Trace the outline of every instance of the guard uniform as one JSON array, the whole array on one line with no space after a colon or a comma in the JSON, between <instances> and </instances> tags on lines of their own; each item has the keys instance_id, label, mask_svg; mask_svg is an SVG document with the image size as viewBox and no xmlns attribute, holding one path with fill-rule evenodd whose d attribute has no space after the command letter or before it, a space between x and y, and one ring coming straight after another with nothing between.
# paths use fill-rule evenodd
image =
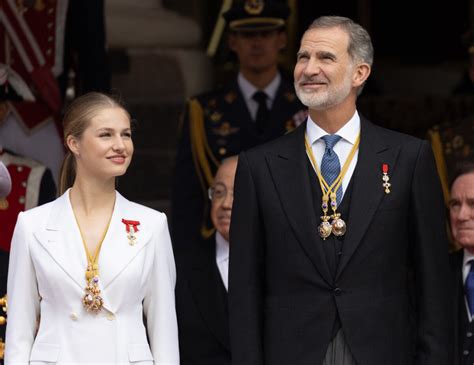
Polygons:
<instances>
[{"instance_id":1,"label":"guard uniform","mask_svg":"<svg viewBox=\"0 0 474 365\"><path fill-rule=\"evenodd\" d=\"M50 170L43 165L31 159L16 155L9 151L3 150L0 154L0 160L7 168L10 175L12 184L11 191L6 198L0 198L0 298L6 294L9 254L11 240L16 223L17 217L20 212L51 201L55 199L56 195L56 190L53 178ZM0 324L0 338L5 338L5 327ZM0 307L0 317L2 312Z\"/></svg>"},{"instance_id":2,"label":"guard uniform","mask_svg":"<svg viewBox=\"0 0 474 365\"><path fill-rule=\"evenodd\" d=\"M33 157L50 167L54 174L58 173L62 159L63 149L59 129L59 115L62 105L62 99L57 79L63 69L63 54L65 23L68 4L68 0L3 0L0 9L0 36L2 47L0 47L0 141L3 146L26 156Z\"/></svg>"},{"instance_id":3,"label":"guard uniform","mask_svg":"<svg viewBox=\"0 0 474 365\"><path fill-rule=\"evenodd\" d=\"M249 109L237 77L226 85L214 91L197 96L189 101L183 120L177 155L173 185L171 219L171 228L174 247L186 249L192 243L209 237L213 231L209 216L209 205L207 191L222 160L255 146L269 141L289 132L305 120L308 109L302 105L295 94L292 80L280 72L281 78L270 107L266 112L266 122L262 125L257 123L255 116ZM249 32L284 31L285 21L289 13L288 7L281 2L248 1L237 3L223 15L232 32Z\"/></svg>"}]
</instances>

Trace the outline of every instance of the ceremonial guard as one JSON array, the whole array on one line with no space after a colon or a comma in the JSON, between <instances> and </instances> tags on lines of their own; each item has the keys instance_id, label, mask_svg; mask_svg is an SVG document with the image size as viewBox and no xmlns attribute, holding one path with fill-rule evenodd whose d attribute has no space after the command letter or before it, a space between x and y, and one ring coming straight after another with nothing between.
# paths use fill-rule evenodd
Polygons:
<instances>
[{"instance_id":1,"label":"ceremonial guard","mask_svg":"<svg viewBox=\"0 0 474 365\"><path fill-rule=\"evenodd\" d=\"M59 171L63 153L63 148L56 124L62 105L61 95L56 77L60 75L62 71L65 24L68 0L36 0L32 1L18 0L4 0L0 6L0 38L3 45L0 49L0 142L5 147L25 156L33 157L50 168L55 176Z\"/></svg>"},{"instance_id":2,"label":"ceremonial guard","mask_svg":"<svg viewBox=\"0 0 474 365\"><path fill-rule=\"evenodd\" d=\"M0 309L0 339L5 339L5 330L2 318L4 314L2 309L4 306L3 299L6 304L6 293L8 266L10 247L12 237L18 214L21 212L42 204L46 203L55 199L56 191L52 175L50 170L40 163L29 158L18 156L7 150L0 151L0 163L4 165L11 178L11 190L9 194L0 196ZM0 341L0 350L3 346L2 340ZM0 351L0 358L2 358L2 351ZM2 175L1 181L5 175Z\"/></svg>"},{"instance_id":3,"label":"ceremonial guard","mask_svg":"<svg viewBox=\"0 0 474 365\"><path fill-rule=\"evenodd\" d=\"M239 71L237 76L226 85L213 91L197 96L189 101L183 121L177 155L172 198L172 233L175 247L186 247L201 236L206 239L212 234L208 214L207 190L212 184L214 175L222 160L227 157L238 154L242 151L280 136L292 130L306 118L306 111L295 95L292 81L285 76L278 68L278 55L286 46L285 22L290 10L285 4L267 1L246 1L235 3L224 15L229 31L229 47L236 54L239 61Z\"/></svg>"}]
</instances>

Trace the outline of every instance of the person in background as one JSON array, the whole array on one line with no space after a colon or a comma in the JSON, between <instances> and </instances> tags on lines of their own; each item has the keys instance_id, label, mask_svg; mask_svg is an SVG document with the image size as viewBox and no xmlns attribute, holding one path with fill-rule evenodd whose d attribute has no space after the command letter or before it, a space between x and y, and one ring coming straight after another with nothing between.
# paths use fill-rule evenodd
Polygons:
<instances>
[{"instance_id":1,"label":"person in background","mask_svg":"<svg viewBox=\"0 0 474 365\"><path fill-rule=\"evenodd\" d=\"M212 225L209 220L209 207L206 190L212 185L214 175L222 160L254 146L273 139L286 133L303 121L306 116L306 109L296 97L291 80L279 69L278 62L279 53L286 47L287 38L285 27L289 9L284 3L275 1L235 1L233 5L224 15L229 33L229 47L238 57L238 74L227 84L217 89L195 97L189 101L183 121L176 159L171 204L171 230L174 245L187 247L195 242L208 238L212 231Z\"/></svg>"},{"instance_id":2,"label":"person in background","mask_svg":"<svg viewBox=\"0 0 474 365\"><path fill-rule=\"evenodd\" d=\"M232 208L234 180L238 158L234 156L223 160L215 176L213 184L209 189L209 198L211 202L211 210L210 215L215 231L208 239L203 239L195 245L176 253L177 270L176 303L179 332L180 353L182 365L231 365L231 359L229 334L227 301L228 279L229 244L229 232Z\"/></svg>"},{"instance_id":3,"label":"person in background","mask_svg":"<svg viewBox=\"0 0 474 365\"><path fill-rule=\"evenodd\" d=\"M453 240L461 249L450 254L450 261L453 279L452 283L453 297L455 301L454 312L455 330L454 334L455 354L452 364L457 365L472 364L474 360L474 344L473 340L474 326L472 320L474 312L474 162L466 161L458 164L453 177L450 188L450 198L448 203L450 220L450 226Z\"/></svg>"},{"instance_id":4,"label":"person in background","mask_svg":"<svg viewBox=\"0 0 474 365\"><path fill-rule=\"evenodd\" d=\"M56 185L64 153L64 148L61 138L61 117L65 103L66 88L71 85L69 94L78 95L91 91L107 92L110 87L110 76L107 66L104 18L104 0L37 0L33 1L19 0L3 0L0 10L0 143L5 148L25 157L32 158L46 166L52 173Z\"/></svg>"},{"instance_id":5,"label":"person in background","mask_svg":"<svg viewBox=\"0 0 474 365\"><path fill-rule=\"evenodd\" d=\"M52 202L19 214L13 237L8 278L8 320L6 334L5 362L9 364L35 362L70 363L125 363L134 362L179 365L178 336L174 295L176 272L166 216L162 213L129 201L115 190L116 177L125 174L133 155L130 115L119 102L106 95L92 92L78 98L67 108L63 121L64 139L67 149L61 172L59 191L61 196Z\"/></svg>"},{"instance_id":6,"label":"person in background","mask_svg":"<svg viewBox=\"0 0 474 365\"><path fill-rule=\"evenodd\" d=\"M37 206L54 200L56 196L56 187L51 172L47 167L32 159L18 155L10 151L0 148L0 223L0 266L0 298L7 298L7 278L9 263L10 246L13 232L17 219L19 213ZM5 338L5 328L0 322L0 336L2 342ZM0 308L0 315L3 313Z\"/></svg>"},{"instance_id":7,"label":"person in background","mask_svg":"<svg viewBox=\"0 0 474 365\"><path fill-rule=\"evenodd\" d=\"M356 101L371 71L373 48L370 36L362 26L345 17L323 16L315 20L303 35L294 72L295 87L298 97L310 109L307 121L294 131L278 139L240 154L237 170L230 236L229 303L232 364L365 365L381 365L450 364L452 357L452 318L448 286L449 271L443 198L432 151L428 142L376 126L357 113Z\"/></svg>"}]
</instances>

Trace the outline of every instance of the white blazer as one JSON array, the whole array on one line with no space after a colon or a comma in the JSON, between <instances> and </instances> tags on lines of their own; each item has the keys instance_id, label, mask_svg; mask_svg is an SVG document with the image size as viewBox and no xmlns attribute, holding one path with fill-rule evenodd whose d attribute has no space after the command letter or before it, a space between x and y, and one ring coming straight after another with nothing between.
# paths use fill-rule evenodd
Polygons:
<instances>
[{"instance_id":1,"label":"white blazer","mask_svg":"<svg viewBox=\"0 0 474 365\"><path fill-rule=\"evenodd\" d=\"M86 311L81 304L85 286L86 255L67 191L55 201L19 214L12 242L8 280L8 320L6 332L5 364L101 364L105 363L179 365L178 333L175 307L174 290L176 278L174 259L165 214L129 201L117 193L112 219L99 255L100 286L104 304L103 310L96 315ZM130 246L123 219L139 221L136 244Z\"/></svg>"}]
</instances>

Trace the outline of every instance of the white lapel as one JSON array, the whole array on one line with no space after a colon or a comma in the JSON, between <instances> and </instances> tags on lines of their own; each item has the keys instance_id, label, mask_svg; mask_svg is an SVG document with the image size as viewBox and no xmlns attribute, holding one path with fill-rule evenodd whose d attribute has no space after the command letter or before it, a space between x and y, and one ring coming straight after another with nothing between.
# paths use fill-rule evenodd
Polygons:
<instances>
[{"instance_id":1,"label":"white lapel","mask_svg":"<svg viewBox=\"0 0 474 365\"><path fill-rule=\"evenodd\" d=\"M46 226L34 232L34 235L41 245L48 253L51 257L74 282L83 290L85 286L85 272L87 265L87 261L80 233L72 209L69 198L69 189L60 197L54 201L50 213Z\"/></svg>"},{"instance_id":2,"label":"white lapel","mask_svg":"<svg viewBox=\"0 0 474 365\"><path fill-rule=\"evenodd\" d=\"M153 227L147 227L143 213L138 207L116 192L116 200L109 228L104 239L99 257L99 285L101 289L101 295L104 300L104 307L113 312L113 308L107 297L105 290L119 275L136 256L149 242ZM76 222L70 201L69 190L54 201L46 226L34 232L34 236L51 257L83 292L86 284L85 277L85 272L87 265L87 260L80 232ZM139 231L135 234L137 238L135 245L131 246L128 239L125 225L121 219L140 221Z\"/></svg>"},{"instance_id":3,"label":"white lapel","mask_svg":"<svg viewBox=\"0 0 474 365\"><path fill-rule=\"evenodd\" d=\"M139 206L129 201L117 192L115 206L110 226L103 243L99 258L100 280L105 290L120 274L128 265L149 242L153 228L147 226L146 218ZM136 242L133 246L129 244L129 240L127 236L126 226L121 219L140 221L140 225L138 227L139 231L135 234L137 238Z\"/></svg>"}]
</instances>

